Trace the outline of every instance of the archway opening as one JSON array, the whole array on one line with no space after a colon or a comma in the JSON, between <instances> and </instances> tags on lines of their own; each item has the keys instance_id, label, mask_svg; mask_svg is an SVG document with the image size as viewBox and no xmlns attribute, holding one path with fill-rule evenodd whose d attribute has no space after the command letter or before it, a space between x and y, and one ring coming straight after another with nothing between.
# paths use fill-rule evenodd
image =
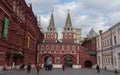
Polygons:
<instances>
[{"instance_id":1,"label":"archway opening","mask_svg":"<svg viewBox=\"0 0 120 75\"><path fill-rule=\"evenodd\" d=\"M70 57L65 57L64 59L64 63L66 67L71 68L72 68L73 64L73 59Z\"/></svg>"},{"instance_id":2,"label":"archway opening","mask_svg":"<svg viewBox=\"0 0 120 75\"><path fill-rule=\"evenodd\" d=\"M92 68L92 62L88 60L89 61L85 61L84 66L86 68Z\"/></svg>"},{"instance_id":3,"label":"archway opening","mask_svg":"<svg viewBox=\"0 0 120 75\"><path fill-rule=\"evenodd\" d=\"M44 66L50 64L52 65L52 57L50 56L46 56L44 59Z\"/></svg>"}]
</instances>

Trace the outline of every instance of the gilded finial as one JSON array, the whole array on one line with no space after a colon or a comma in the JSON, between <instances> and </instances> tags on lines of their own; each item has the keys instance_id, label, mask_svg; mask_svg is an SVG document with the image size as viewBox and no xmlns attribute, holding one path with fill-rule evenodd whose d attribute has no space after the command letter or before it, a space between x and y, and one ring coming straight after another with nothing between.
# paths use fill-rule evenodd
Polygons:
<instances>
[{"instance_id":1,"label":"gilded finial","mask_svg":"<svg viewBox=\"0 0 120 75\"><path fill-rule=\"evenodd\" d=\"M70 9L68 9L68 13L70 13Z\"/></svg>"},{"instance_id":2,"label":"gilded finial","mask_svg":"<svg viewBox=\"0 0 120 75\"><path fill-rule=\"evenodd\" d=\"M54 10L54 9L52 9L51 11L53 14Z\"/></svg>"}]
</instances>

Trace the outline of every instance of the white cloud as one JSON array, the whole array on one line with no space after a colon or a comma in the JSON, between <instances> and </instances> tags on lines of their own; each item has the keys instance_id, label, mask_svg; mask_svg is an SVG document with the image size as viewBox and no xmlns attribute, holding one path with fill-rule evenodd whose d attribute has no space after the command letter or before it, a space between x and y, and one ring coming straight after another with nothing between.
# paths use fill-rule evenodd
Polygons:
<instances>
[{"instance_id":1,"label":"white cloud","mask_svg":"<svg viewBox=\"0 0 120 75\"><path fill-rule=\"evenodd\" d=\"M119 12L115 12L111 13L109 17L110 21L108 21L112 24L114 24L120 21L120 10Z\"/></svg>"},{"instance_id":2,"label":"white cloud","mask_svg":"<svg viewBox=\"0 0 120 75\"><path fill-rule=\"evenodd\" d=\"M62 32L62 27L63 29L66 20L67 14L67 9L70 9L70 13L73 27L78 27L82 29L83 36L87 35L91 29L92 28L94 28L97 32L97 34L100 29L105 30L107 29L116 23L120 21L120 9L119 11L120 7L120 0L111 1L109 0L78 0L66 3L59 3L60 0L26 0L28 4L30 1L33 5L33 9L36 15L40 15L41 17L42 25L43 27L47 27L49 25L49 21L51 12L50 13L51 9L54 9L54 14L55 24L59 33ZM61 36L60 34L59 36Z\"/></svg>"}]
</instances>

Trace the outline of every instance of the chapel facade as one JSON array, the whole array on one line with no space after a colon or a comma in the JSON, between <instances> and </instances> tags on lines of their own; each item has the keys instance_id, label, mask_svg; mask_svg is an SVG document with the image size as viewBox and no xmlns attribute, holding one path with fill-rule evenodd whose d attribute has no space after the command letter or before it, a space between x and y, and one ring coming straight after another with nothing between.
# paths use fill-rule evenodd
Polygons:
<instances>
[{"instance_id":1,"label":"chapel facade","mask_svg":"<svg viewBox=\"0 0 120 75\"><path fill-rule=\"evenodd\" d=\"M47 28L47 30L44 34L44 38L43 42L39 42L37 49L38 53L37 55L38 57L38 63L42 64L42 68L43 66L44 68L45 64L52 64L54 68L61 68L63 63L64 65L65 63L66 67L77 68L89 67L92 68L96 63L96 57L94 56L89 55L89 54L80 43L76 43L75 36L75 32L74 28L75 29L72 25L71 17L70 16L70 12L68 12L65 24L63 28L62 34L62 38L59 42L58 37L58 33L56 27L55 28L54 17L53 12L52 12L50 20L49 25Z\"/></svg>"}]
</instances>

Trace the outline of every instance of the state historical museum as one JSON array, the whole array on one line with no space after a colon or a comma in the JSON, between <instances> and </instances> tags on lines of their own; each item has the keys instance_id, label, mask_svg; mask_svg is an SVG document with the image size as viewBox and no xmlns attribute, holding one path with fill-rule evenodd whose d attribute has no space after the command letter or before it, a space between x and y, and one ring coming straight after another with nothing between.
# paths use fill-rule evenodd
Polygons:
<instances>
[{"instance_id":1,"label":"state historical museum","mask_svg":"<svg viewBox=\"0 0 120 75\"><path fill-rule=\"evenodd\" d=\"M87 67L91 68L96 65L96 57L95 57L96 55L90 52L87 52L87 50L85 50L83 46L82 47L80 43L75 43L75 31L72 25L71 18L70 19L70 14L68 11L68 13L65 25L64 25L62 33L62 38L59 42L58 37L58 33L55 26L54 21L54 16L52 12L50 20L49 25L49 27L48 25L47 30L44 34L44 39L42 43L41 41L38 45L37 50L38 48L38 52L37 56L38 58L37 62L41 64L44 68L45 64L52 64L54 68L61 68L63 63L64 65L65 63L66 67L77 68L82 68Z\"/></svg>"}]
</instances>

